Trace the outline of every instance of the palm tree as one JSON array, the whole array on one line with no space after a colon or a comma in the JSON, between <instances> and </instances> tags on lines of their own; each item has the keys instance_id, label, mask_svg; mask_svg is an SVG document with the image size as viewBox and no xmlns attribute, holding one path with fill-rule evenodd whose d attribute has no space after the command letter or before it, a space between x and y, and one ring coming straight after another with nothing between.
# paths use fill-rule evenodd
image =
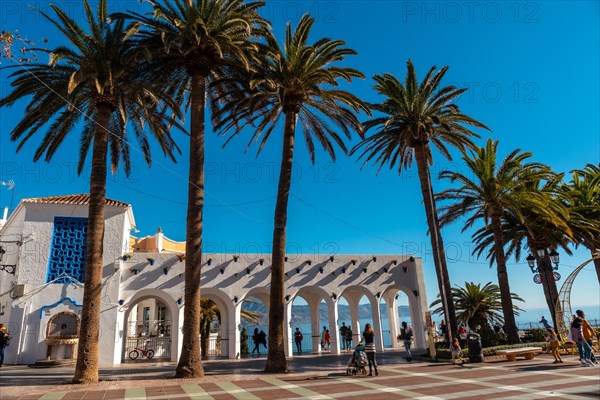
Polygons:
<instances>
[{"instance_id":1,"label":"palm tree","mask_svg":"<svg viewBox=\"0 0 600 400\"><path fill-rule=\"evenodd\" d=\"M466 173L444 171L440 172L440 178L460 183L460 187L445 190L436 196L437 200L450 200L452 204L442 207L440 219L442 226L453 222L462 217L469 216L462 230L464 232L480 219L493 231L495 259L502 302L506 332L510 343L519 343L519 338L513 310L504 249L504 239L502 227L502 219L506 209L519 219L523 219L522 209L543 209L546 205L544 197L536 192L525 190L531 182L552 178L552 174L548 167L542 164L526 161L533 155L528 152L522 152L518 149L513 151L498 165L497 158L498 142L488 138L485 148L476 147L469 156L463 156L467 169Z\"/></svg>"},{"instance_id":2,"label":"palm tree","mask_svg":"<svg viewBox=\"0 0 600 400\"><path fill-rule=\"evenodd\" d=\"M200 309L200 288L204 193L204 153L205 113L207 97L213 111L218 108L217 100L223 91L222 87L214 84L235 71L247 69L257 45L250 41L266 23L256 11L265 4L258 0L245 3L241 0L164 0L160 2L149 0L154 9L152 18L133 12L118 16L131 18L146 29L138 32L139 43L154 55L152 66L155 79L165 83L182 102L187 93L186 105L190 110L188 197L186 228L185 301L182 351L176 371L176 377L183 378L203 377L204 373L200 357L199 329Z\"/></svg>"},{"instance_id":3,"label":"palm tree","mask_svg":"<svg viewBox=\"0 0 600 400\"><path fill-rule=\"evenodd\" d=\"M206 359L208 354L211 325L212 321L216 319L220 325L222 321L221 318L221 313L216 303L210 299L206 298L201 298L200 334L202 339L201 342L201 351L202 357ZM262 314L260 313L242 309L241 312L241 319L249 322L253 324L256 324L260 322L262 318ZM255 303L252 299L244 299L243 302L248 303Z\"/></svg>"},{"instance_id":4,"label":"palm tree","mask_svg":"<svg viewBox=\"0 0 600 400\"><path fill-rule=\"evenodd\" d=\"M178 149L169 134L171 125L179 126L174 120L166 115L165 103L177 117L181 117L177 107L167 94L148 80L140 63L141 54L128 37L132 27L121 21L108 22L107 0L100 0L97 15L93 14L87 0L83 4L87 18L87 31L56 6L51 5L57 19L41 12L69 41L70 46L59 46L51 51L41 50L50 54L50 64L29 63L11 74L13 91L0 101L0 107L13 105L17 100L31 97L23 118L11 133L11 141L20 140L17 150L51 119L52 121L34 155L35 162L44 156L46 161L50 160L67 137L83 118L84 124L81 130L78 173L81 173L87 154L92 145L92 167L90 179L90 194L87 235L87 252L81 327L76 371L73 381L77 383L98 382L98 336L99 338L103 255L104 217L107 159L110 150L110 163L113 173L122 162L127 175L130 171L130 146L126 136L126 125L130 125L147 162L151 161L148 136L145 127L158 142L163 152L171 158Z\"/></svg>"},{"instance_id":5,"label":"palm tree","mask_svg":"<svg viewBox=\"0 0 600 400\"><path fill-rule=\"evenodd\" d=\"M468 89L459 89L453 86L439 87L448 67L444 67L435 73L436 66L431 68L419 85L413 63L408 59L404 85L392 74L375 75L375 90L386 98L382 103L371 105L371 109L383 114L364 123L365 130L376 129L376 133L359 143L351 152L363 151L359 158L364 158L363 166L371 160L381 168L388 163L392 169L397 163L398 173L411 166L415 157L425 207L440 292L444 300L445 317L451 326L447 333L456 332L457 326L456 318L451 296L451 289L444 250L431 183L429 166L433 163L431 144L447 159L452 159L447 145L458 148L462 152L474 146L470 138L479 136L464 125L488 129L485 125L462 113L453 101Z\"/></svg>"},{"instance_id":6,"label":"palm tree","mask_svg":"<svg viewBox=\"0 0 600 400\"><path fill-rule=\"evenodd\" d=\"M506 258L513 256L519 261L522 249L528 250L538 266L540 278L548 306L553 318L554 325L558 326L556 321L558 292L551 261L550 254L546 249L554 250L561 248L566 254L572 254L569 245L574 239L569 223L570 216L568 208L558 199L558 188L562 178L562 174L550 174L547 181L533 180L524 185L523 190L535 193L540 197L544 207L521 208L519 217L506 208L502 220L502 228ZM480 257L484 252L492 264L496 256L494 234L490 226L484 226L476 231L472 236L476 246L473 253ZM537 253L543 248L543 256Z\"/></svg>"},{"instance_id":7,"label":"palm tree","mask_svg":"<svg viewBox=\"0 0 600 400\"><path fill-rule=\"evenodd\" d=\"M314 19L306 14L299 21L295 31L287 24L285 44L282 49L270 31L265 33L266 44L262 59L255 65L248 93L242 86L237 100L224 107L217 127L221 132L234 131L232 137L249 125L256 126L249 144L260 140L259 154L284 114L283 146L274 221L269 317L269 342L265 372L282 372L287 371L283 337L284 321L284 263L286 240L287 207L291 183L291 177L297 122L301 123L304 139L313 164L315 159L314 139L318 141L330 156L335 159L333 141L346 153L347 149L340 134L330 126L329 121L349 139L353 130L362 136L362 127L355 114L361 110L368 111L367 107L356 97L346 91L338 89L338 80L343 79L349 82L354 78L363 78L363 74L355 69L331 65L357 52L344 46L344 41L326 38L318 40L311 45L307 43Z\"/></svg>"},{"instance_id":8,"label":"palm tree","mask_svg":"<svg viewBox=\"0 0 600 400\"><path fill-rule=\"evenodd\" d=\"M452 288L452 294L456 309L458 321L465 323L473 330L478 325L483 326L488 324L493 326L496 322L502 325L506 322L503 317L504 311L504 301L499 286L489 282L482 286L473 282L465 282L464 287L456 286ZM441 299L438 294L438 299L430 304L430 308L437 307L431 312L440 314L444 311L441 305ZM511 301L519 301L523 302L524 300L514 293L510 293ZM513 304L512 313L517 316L522 309Z\"/></svg>"},{"instance_id":9,"label":"palm tree","mask_svg":"<svg viewBox=\"0 0 600 400\"><path fill-rule=\"evenodd\" d=\"M563 183L560 187L560 199L569 209L571 217L569 223L573 232L576 244L581 244L591 251L592 255L600 248L600 165L589 164L582 170L577 170L573 171L571 184ZM594 263L598 279L600 283L600 259L595 258Z\"/></svg>"}]
</instances>

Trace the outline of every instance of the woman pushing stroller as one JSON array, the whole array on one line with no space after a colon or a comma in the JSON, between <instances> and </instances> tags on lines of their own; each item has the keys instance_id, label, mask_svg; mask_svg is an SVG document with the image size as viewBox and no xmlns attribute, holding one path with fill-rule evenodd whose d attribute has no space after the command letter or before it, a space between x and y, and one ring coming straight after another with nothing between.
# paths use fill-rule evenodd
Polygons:
<instances>
[{"instance_id":1,"label":"woman pushing stroller","mask_svg":"<svg viewBox=\"0 0 600 400\"><path fill-rule=\"evenodd\" d=\"M365 342L365 350L367 357L369 369L369 376L372 376L372 366L374 369L376 377L378 374L377 365L375 357L374 331L370 324L366 324L365 327L362 338L360 343Z\"/></svg>"}]
</instances>

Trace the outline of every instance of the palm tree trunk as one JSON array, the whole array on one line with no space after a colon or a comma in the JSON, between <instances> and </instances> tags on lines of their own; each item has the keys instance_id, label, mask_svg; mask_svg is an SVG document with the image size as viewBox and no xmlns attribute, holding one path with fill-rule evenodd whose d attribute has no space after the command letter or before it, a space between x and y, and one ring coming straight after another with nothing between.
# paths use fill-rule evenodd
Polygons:
<instances>
[{"instance_id":1,"label":"palm tree trunk","mask_svg":"<svg viewBox=\"0 0 600 400\"><path fill-rule=\"evenodd\" d=\"M548 255L543 258L538 255L536 250L537 246L530 246L530 250L534 256L538 265L541 282L548 307L555 328L558 326L556 318L556 311L558 296L558 290L554 279L551 261Z\"/></svg>"},{"instance_id":2,"label":"palm tree trunk","mask_svg":"<svg viewBox=\"0 0 600 400\"><path fill-rule=\"evenodd\" d=\"M104 214L106 190L107 158L109 123L112 110L108 107L100 105L97 109L95 119L96 126L94 136L90 182L90 197L88 213L85 278L77 360L73 383L98 383L99 338L103 259L104 220Z\"/></svg>"},{"instance_id":3,"label":"palm tree trunk","mask_svg":"<svg viewBox=\"0 0 600 400\"><path fill-rule=\"evenodd\" d=\"M505 325L505 332L508 337L509 343L513 344L520 342L514 314L514 309L510 289L506 265L506 258L504 250L504 240L501 219L502 212L491 217L492 227L494 238L494 249L496 258L498 281L500 290L503 313Z\"/></svg>"},{"instance_id":4,"label":"palm tree trunk","mask_svg":"<svg viewBox=\"0 0 600 400\"><path fill-rule=\"evenodd\" d=\"M203 359L207 359L208 355L210 336L210 330L211 322L207 316L202 320L201 325L201 355Z\"/></svg>"},{"instance_id":5,"label":"palm tree trunk","mask_svg":"<svg viewBox=\"0 0 600 400\"><path fill-rule=\"evenodd\" d=\"M267 361L264 372L288 372L284 348L283 331L285 323L284 318L284 276L286 237L287 207L291 183L292 165L294 149L294 140L297 116L294 112L286 114L281 164L276 205L274 219L272 258L271 285L270 291L268 353Z\"/></svg>"},{"instance_id":6,"label":"palm tree trunk","mask_svg":"<svg viewBox=\"0 0 600 400\"><path fill-rule=\"evenodd\" d=\"M202 378L204 373L201 361L200 348L200 288L204 192L204 165L205 97L205 78L201 73L192 73L191 82L191 121L189 159L188 194L188 203L186 225L186 242L184 311L182 352L176 370L176 378Z\"/></svg>"},{"instance_id":7,"label":"palm tree trunk","mask_svg":"<svg viewBox=\"0 0 600 400\"><path fill-rule=\"evenodd\" d=\"M426 213L430 236L439 288L442 301L446 303L446 306L442 303L446 320L450 327L447 331L447 335L446 339L450 344L450 338L457 333L457 322L450 281L446 263L445 251L443 246L436 206L434 200L429 168L426 157L427 151L426 144L420 143L414 146L415 155L424 204L426 209Z\"/></svg>"}]
</instances>

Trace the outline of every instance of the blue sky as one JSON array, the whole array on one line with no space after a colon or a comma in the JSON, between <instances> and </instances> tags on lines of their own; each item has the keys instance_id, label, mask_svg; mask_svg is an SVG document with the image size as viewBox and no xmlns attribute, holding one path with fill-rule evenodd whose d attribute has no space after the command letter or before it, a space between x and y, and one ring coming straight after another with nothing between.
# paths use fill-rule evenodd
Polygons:
<instances>
[{"instance_id":1,"label":"blue sky","mask_svg":"<svg viewBox=\"0 0 600 400\"><path fill-rule=\"evenodd\" d=\"M359 53L344 63L362 70L368 78L346 87L366 101L377 101L371 75L389 72L403 78L407 58L412 59L421 78L431 66L450 66L444 82L470 88L458 102L464 112L487 124L493 133L481 132L480 146L489 136L500 140L501 155L517 148L533 152L535 160L551 165L557 171L564 172L600 161L599 91L599 2L592 1L459 2L346 1L268 1L264 12L272 21L276 33L282 34L286 20L297 21L303 12L311 12L317 19L312 35L313 40L326 36L344 40ZM365 166L339 152L335 164L321 150L313 167L300 139L295 154L295 171L290 199L287 236L290 252L323 253L413 253L423 258L429 300L436 298L437 286L416 167L398 176L397 172ZM206 146L206 200L204 238L205 252L269 252L282 137L274 136L257 159L254 146L245 154L248 132L222 149L223 138L208 134ZM156 149L151 170L136 153L132 175L126 178L121 170L110 178L107 196L132 203L140 235L153 234L160 225L168 236L176 240L185 239L186 163L187 138L177 132L176 139L184 153L175 164L162 158ZM87 192L89 167L81 178L76 176L78 132L74 132L50 163L32 163L37 137L15 154L16 144L8 141L9 132L23 115L23 105L0 109L0 179L16 181L14 206L21 198ZM460 234L461 222L443 230L452 283L497 281L495 272L485 260L472 257L470 233ZM3 29L16 30L34 41L49 38L49 46L62 42L46 21L25 6L26 0L2 1L0 19ZM526 299L525 308L544 307L542 287L532 282L532 275L525 261L509 260L510 289ZM598 285L592 266L588 266L576 281L572 297L572 305L600 305ZM432 178L436 192L449 185L436 177L442 169L465 170L455 151L453 161L446 161L436 152ZM577 266L590 257L588 250L576 249L572 257L562 254L560 270L564 279ZM76 1L55 1L79 20L84 12ZM143 7L136 1L112 0L111 8L120 10ZM0 188L0 206L9 206L12 193ZM7 70L0 71L2 97L8 92ZM34 5L47 11L49 4L40 0Z\"/></svg>"}]
</instances>

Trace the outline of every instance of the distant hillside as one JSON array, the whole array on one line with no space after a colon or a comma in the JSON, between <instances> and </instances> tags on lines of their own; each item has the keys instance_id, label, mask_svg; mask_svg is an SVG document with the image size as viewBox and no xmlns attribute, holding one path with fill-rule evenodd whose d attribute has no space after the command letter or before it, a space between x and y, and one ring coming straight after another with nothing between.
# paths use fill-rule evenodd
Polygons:
<instances>
[{"instance_id":1,"label":"distant hillside","mask_svg":"<svg viewBox=\"0 0 600 400\"><path fill-rule=\"evenodd\" d=\"M292 305L292 319L295 323L306 322L310 322L310 313L308 305ZM344 322L348 324L351 319L349 306L340 304L338 307L338 319L339 323ZM263 321L267 322L266 309L262 303L254 303L244 304L243 309L261 313L264 315ZM359 320L369 319L372 318L371 313L371 306L368 304L360 304L358 312ZM328 312L326 304L322 303L319 309L319 321L327 321ZM408 320L410 316L409 307L402 305L399 308L399 315L401 319L404 317ZM382 318L387 320L387 313L385 305L381 305L380 311L381 309Z\"/></svg>"}]
</instances>

